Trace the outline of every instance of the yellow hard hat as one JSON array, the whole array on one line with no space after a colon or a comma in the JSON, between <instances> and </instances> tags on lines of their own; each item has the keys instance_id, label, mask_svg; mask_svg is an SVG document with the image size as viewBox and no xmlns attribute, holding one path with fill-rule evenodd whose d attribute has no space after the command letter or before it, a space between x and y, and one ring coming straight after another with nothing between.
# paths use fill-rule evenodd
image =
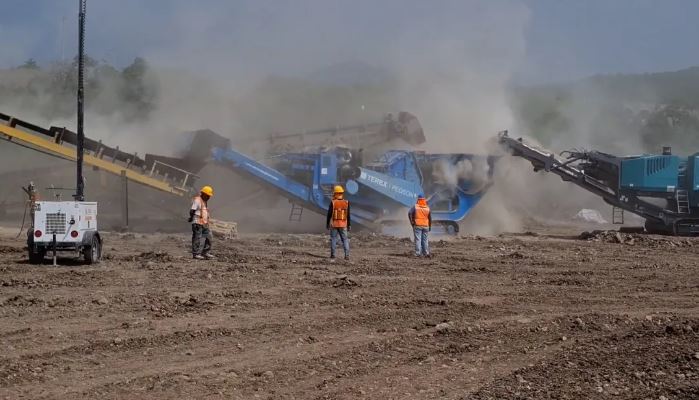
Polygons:
<instances>
[{"instance_id":1,"label":"yellow hard hat","mask_svg":"<svg viewBox=\"0 0 699 400\"><path fill-rule=\"evenodd\" d=\"M200 191L203 194L205 194L210 197L213 197L214 192L212 187L207 185L207 186L202 187Z\"/></svg>"},{"instance_id":2,"label":"yellow hard hat","mask_svg":"<svg viewBox=\"0 0 699 400\"><path fill-rule=\"evenodd\" d=\"M340 194L344 193L344 190L342 186L338 185L334 187L334 191L332 191L336 194Z\"/></svg>"}]
</instances>

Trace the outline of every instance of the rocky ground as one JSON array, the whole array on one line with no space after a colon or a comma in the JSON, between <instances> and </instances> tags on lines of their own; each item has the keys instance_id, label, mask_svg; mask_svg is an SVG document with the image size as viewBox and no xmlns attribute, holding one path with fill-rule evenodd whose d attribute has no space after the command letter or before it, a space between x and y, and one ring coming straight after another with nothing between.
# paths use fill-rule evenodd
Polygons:
<instances>
[{"instance_id":1,"label":"rocky ground","mask_svg":"<svg viewBox=\"0 0 699 400\"><path fill-rule=\"evenodd\" d=\"M181 399L185 398L276 399L699 399L699 240L601 233L561 235L542 230L537 233L433 241L434 259L412 258L410 241L365 234L354 234L352 262L328 263L325 237L314 235L255 235L216 244L217 262L193 262L186 254L189 237L173 235L106 234L105 260L98 266L85 266L67 261L60 267L28 265L22 242L5 233L0 244L0 398L15 399Z\"/></svg>"}]
</instances>

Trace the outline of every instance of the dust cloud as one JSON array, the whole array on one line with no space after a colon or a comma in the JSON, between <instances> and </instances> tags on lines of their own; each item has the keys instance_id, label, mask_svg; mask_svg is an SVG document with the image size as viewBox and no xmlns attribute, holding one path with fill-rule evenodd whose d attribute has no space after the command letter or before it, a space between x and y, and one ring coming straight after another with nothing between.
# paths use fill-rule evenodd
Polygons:
<instances>
[{"instance_id":1,"label":"dust cloud","mask_svg":"<svg viewBox=\"0 0 699 400\"><path fill-rule=\"evenodd\" d=\"M436 33L419 28L440 26L439 21L428 21L413 31L406 34L413 50L401 53L396 59L396 66L400 79L400 107L414 111L419 117L428 138L423 148L429 152L491 154L494 150L492 140L498 132L512 126L515 120L509 101L508 89L512 78L526 53L525 31L529 22L530 14L526 6L518 2L488 2L469 9L467 23L444 27ZM510 194L514 183L526 179L519 170L509 170L502 159L492 172L485 166L462 162L456 166L437 165L436 170L443 180L454 186L459 177L473 179L475 187L484 186L489 172L495 173L495 185L488 190L484 198L473 210L481 216L475 220L470 214L462 224L462 231L473 233L493 233L519 230L521 226L520 217L507 202L515 196ZM446 18L462 18L461 14Z\"/></svg>"},{"instance_id":2,"label":"dust cloud","mask_svg":"<svg viewBox=\"0 0 699 400\"><path fill-rule=\"evenodd\" d=\"M432 174L436 181L448 187L454 192L458 189L460 181L469 181L469 186L466 192L474 194L484 190L491 180L491 168L487 161L487 158L475 158L471 159L465 159L452 163L445 159L441 159L435 162L434 168Z\"/></svg>"},{"instance_id":3,"label":"dust cloud","mask_svg":"<svg viewBox=\"0 0 699 400\"><path fill-rule=\"evenodd\" d=\"M87 107L86 134L129 152L175 155L188 145L181 132L207 128L231 139L243 152L269 133L295 131L376 120L385 113L406 110L419 117L428 141L421 149L431 152L493 154L492 140L498 131L523 127L513 110L510 94L511 81L527 54L525 34L531 16L528 7L520 1L448 1L437 3L388 1L378 4L369 0L343 3L314 0L290 4L247 0L239 10L223 2L206 8L179 0L159 14L157 33L147 21L143 2L127 0L116 10L107 3L95 3L88 27L116 53L138 43L138 53L150 62L144 81L158 90L146 118L133 118L121 109L118 86L104 86L93 100L101 108ZM485 186L488 174L494 174L494 183L464 225L465 232L491 233L520 230L527 205L540 205L542 196L564 200L563 185L554 178L533 175L521 161L502 157L493 171L478 163L464 162L454 166L438 166L439 178L451 185L464 177L474 181L472 191ZM220 206L221 217L235 219L249 214L249 207L236 206L243 197L249 206L263 203L239 194L258 192L258 188L213 168L202 172L202 182L215 182L229 200ZM594 143L593 129L598 103L588 96L560 110L575 116L576 126L561 141L574 146ZM1 100L2 111L44 125L74 127L74 118L40 115L25 101ZM329 75L327 66L344 66L349 59L374 67L370 81ZM106 63L120 64L110 52L88 41L88 52ZM102 27L96 25L100 15L111 15ZM266 198L264 202L270 208L279 206Z\"/></svg>"},{"instance_id":4,"label":"dust cloud","mask_svg":"<svg viewBox=\"0 0 699 400\"><path fill-rule=\"evenodd\" d=\"M514 89L511 104L516 116L510 132L511 136L524 136L527 141L556 154L566 150L597 150L620 156L641 154L647 151L641 138L638 114L640 110L648 109L654 101L654 95L650 88L640 86L634 89L643 94L638 100L631 98L622 98L607 86L599 84L590 78L578 82L559 85ZM571 183L561 181L559 177L543 172L534 174L529 163L520 158L508 162L512 174L519 177L522 170L528 175L517 179L510 179L507 184L516 189L519 213L523 219L551 222L570 222L581 209L589 208L597 210L608 220L612 220L611 207L598 197ZM639 224L637 219L627 218L631 224Z\"/></svg>"}]
</instances>

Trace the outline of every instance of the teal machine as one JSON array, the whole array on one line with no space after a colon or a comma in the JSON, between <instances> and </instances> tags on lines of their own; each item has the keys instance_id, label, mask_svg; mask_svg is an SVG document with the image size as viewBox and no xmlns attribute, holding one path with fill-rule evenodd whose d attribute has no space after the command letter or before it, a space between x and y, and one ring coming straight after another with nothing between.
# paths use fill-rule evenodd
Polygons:
<instances>
[{"instance_id":1,"label":"teal machine","mask_svg":"<svg viewBox=\"0 0 699 400\"><path fill-rule=\"evenodd\" d=\"M645 227L648 232L690 236L699 235L699 153L686 157L674 156L669 147L663 148L663 153L658 155L644 155L620 157L597 151L568 151L561 153L562 159L548 151L540 149L527 143L522 139L510 138L506 131L500 133L499 140L512 154L526 159L532 163L535 171L543 170L558 175L565 181L571 182L603 198L606 202L614 207L615 222L623 222L623 210L639 215L646 220Z\"/></svg>"}]
</instances>

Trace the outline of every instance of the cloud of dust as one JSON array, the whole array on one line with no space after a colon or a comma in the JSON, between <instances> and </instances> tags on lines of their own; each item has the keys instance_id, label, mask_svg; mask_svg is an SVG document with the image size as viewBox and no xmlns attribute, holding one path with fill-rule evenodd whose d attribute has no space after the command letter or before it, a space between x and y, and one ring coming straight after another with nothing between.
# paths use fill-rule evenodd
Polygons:
<instances>
[{"instance_id":1,"label":"cloud of dust","mask_svg":"<svg viewBox=\"0 0 699 400\"><path fill-rule=\"evenodd\" d=\"M286 4L264 1L245 1L238 6L222 2L208 8L178 0L158 14L159 33L152 31L141 1L126 0L117 13L109 3L97 3L89 12L112 15L103 26L92 28L105 38L105 31L123 32L111 39L111 47L120 50L142 37L141 55L152 65L145 79L159 88L155 107L145 120L132 120L115 105L110 113L88 111L85 130L90 137L131 152L173 154L188 144L180 133L206 127L242 143L272 131L322 128L332 123L353 123L391 111L406 110L418 116L428 139L423 149L430 152L491 154L490 141L498 131L518 126L508 96L509 83L526 56L525 33L531 12L521 1L446 1L437 3L389 0L380 4L366 0L345 3L316 0ZM502 158L495 167L495 184L465 222L464 231L493 233L521 228L519 209L529 195L534 204L541 192L529 188L533 174L516 161ZM358 60L387 69L396 79L373 93L354 87L349 92L326 87L303 90L317 68L349 60ZM484 186L488 172L487 165L465 161L453 166L437 165L439 178L451 186L460 179L472 179L475 188ZM74 119L46 118L19 104L8 112L40 124L74 127ZM594 112L580 113L578 104L561 110L579 115L582 127L584 120L595 121ZM120 88L102 89L100 103L110 104L109 96ZM96 57L110 59L107 49L94 49ZM269 76L297 77L276 83ZM287 96L299 92L301 97Z\"/></svg>"},{"instance_id":2,"label":"cloud of dust","mask_svg":"<svg viewBox=\"0 0 699 400\"><path fill-rule=\"evenodd\" d=\"M441 159L435 162L432 174L435 181L450 188L454 192L458 189L460 181L469 181L468 193L474 194L483 190L489 183L491 179L490 174L490 166L485 158L475 158L473 159L464 159L457 162L455 164L446 159Z\"/></svg>"},{"instance_id":3,"label":"cloud of dust","mask_svg":"<svg viewBox=\"0 0 699 400\"><path fill-rule=\"evenodd\" d=\"M519 110L517 119L510 130L512 136L524 136L527 141L555 153L570 149L595 150L618 155L640 154L644 152L637 116L638 110L647 109L654 96L649 88L640 87L634 88L642 94L643 102L621 98L612 89L591 78L574 83L528 88L514 95L513 107ZM570 221L580 209L589 208L600 211L604 217L611 220L611 207L597 196L561 179L555 175L542 172L535 174L531 172L531 165L524 159L510 161L511 175L518 176L518 170L525 171L529 175L522 180L505 178L517 194L517 206L525 219L552 222ZM526 182L526 187L521 187L520 182ZM532 127L532 120L539 125Z\"/></svg>"},{"instance_id":4,"label":"cloud of dust","mask_svg":"<svg viewBox=\"0 0 699 400\"><path fill-rule=\"evenodd\" d=\"M623 155L642 153L643 147L639 132L629 121L633 118L633 110L647 106L646 104L630 103L620 103L618 99L613 98L608 89L593 84L585 85L580 84L572 86L565 100L560 103L556 110L567 123L566 127L558 132L553 136L550 144L553 149L563 150L573 148L600 149L607 153Z\"/></svg>"},{"instance_id":5,"label":"cloud of dust","mask_svg":"<svg viewBox=\"0 0 699 400\"><path fill-rule=\"evenodd\" d=\"M448 19L459 19L463 22L455 26L451 24L440 25L439 21L428 21L407 33L404 40L410 43L411 51L398 54L396 68L400 76L401 91L400 95L401 107L412 110L419 118L429 138L424 149L435 152L485 152L487 140L493 137L497 132L510 126L514 120L508 101L507 89L511 79L526 54L525 31L529 18L529 11L522 3L507 1L494 1L468 7L455 7Z\"/></svg>"},{"instance_id":6,"label":"cloud of dust","mask_svg":"<svg viewBox=\"0 0 699 400\"><path fill-rule=\"evenodd\" d=\"M397 90L379 105L391 104L390 109L371 110L372 99L368 99L369 113L378 114L389 111L408 110L418 115L427 133L427 150L450 152L481 152L483 140L509 124L512 119L504 99L506 85L524 51L523 33L528 17L527 7L515 1L446 1L437 5L420 2L389 1L379 6L370 0L347 4L314 0L284 5L273 2L243 2L239 8L221 2L209 8L178 0L160 13L159 22L169 34L165 39L152 32L158 39L144 48L143 55L153 67L144 79L158 86L157 105L145 120L130 120L108 96L118 92L118 87L102 88L98 102L114 106L112 111L97 113L88 108L86 131L89 136L129 152L168 154L183 148L180 132L206 127L229 137L247 138L273 127L315 128L325 126L323 115L341 115L323 102L354 109L352 116L362 116L364 102L358 94L357 103L318 100L319 96L332 97L332 90L320 90L300 99L265 94L265 80L268 75L302 75L324 65L356 59L383 66L397 74ZM122 3L118 11L106 4L96 3L89 15L110 14L104 25L88 27L99 37L105 29L120 33L122 39L111 39L111 47L122 48L139 37L152 41L142 2L129 0ZM74 127L74 118L46 118L19 104L11 112L22 118L46 125ZM291 121L288 102L315 104L315 109L304 110L298 121ZM483 169L462 163L450 179L469 177ZM110 58L104 49L94 49L93 56ZM259 132L247 132L247 127L261 127ZM386 21L402 21L398 24L387 24Z\"/></svg>"},{"instance_id":7,"label":"cloud of dust","mask_svg":"<svg viewBox=\"0 0 699 400\"><path fill-rule=\"evenodd\" d=\"M400 73L400 106L419 116L428 140L423 149L430 152L492 154L492 140L498 132L511 126L515 120L508 99L508 89L511 79L524 59L526 52L525 32L530 16L528 8L520 2L508 1L494 1L455 7L446 18L446 23L429 19L437 16L427 13L425 22L414 27L404 35L403 40L409 43L410 50L396 55L394 68ZM473 233L496 233L505 230L519 230L521 225L519 217L508 204L511 182L524 179L523 174L512 175L520 171L510 171L510 175L499 172L504 167L502 159L495 168L495 183L480 202L462 224L462 231ZM441 180L453 185L461 178L472 179L475 187L484 185L489 171L487 165L474 164L466 161L455 165L437 164L435 170ZM460 24L449 24L450 19L462 20Z\"/></svg>"}]
</instances>

